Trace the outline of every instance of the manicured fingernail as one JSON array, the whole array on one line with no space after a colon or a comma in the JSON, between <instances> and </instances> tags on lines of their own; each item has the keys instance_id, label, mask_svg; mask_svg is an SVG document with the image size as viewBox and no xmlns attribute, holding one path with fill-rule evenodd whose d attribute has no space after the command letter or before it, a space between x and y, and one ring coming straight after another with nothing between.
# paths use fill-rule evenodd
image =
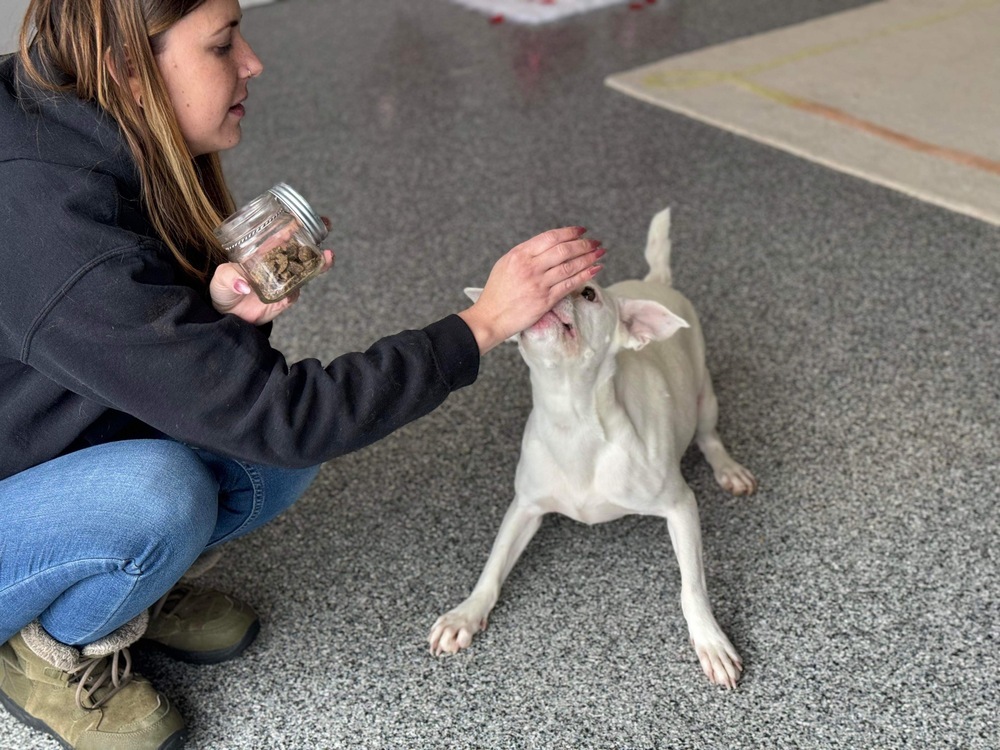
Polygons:
<instances>
[{"instance_id":1,"label":"manicured fingernail","mask_svg":"<svg viewBox=\"0 0 1000 750\"><path fill-rule=\"evenodd\" d=\"M236 279L233 286L235 291L240 294L243 295L249 294L251 290L250 287L246 281L242 279Z\"/></svg>"},{"instance_id":2,"label":"manicured fingernail","mask_svg":"<svg viewBox=\"0 0 1000 750\"><path fill-rule=\"evenodd\" d=\"M598 264L591 267L591 277L596 276L602 269L603 271L603 265Z\"/></svg>"},{"instance_id":3,"label":"manicured fingernail","mask_svg":"<svg viewBox=\"0 0 1000 750\"><path fill-rule=\"evenodd\" d=\"M603 247L598 247L595 251L595 255L596 259L598 259L604 256L607 252L605 248Z\"/></svg>"}]
</instances>

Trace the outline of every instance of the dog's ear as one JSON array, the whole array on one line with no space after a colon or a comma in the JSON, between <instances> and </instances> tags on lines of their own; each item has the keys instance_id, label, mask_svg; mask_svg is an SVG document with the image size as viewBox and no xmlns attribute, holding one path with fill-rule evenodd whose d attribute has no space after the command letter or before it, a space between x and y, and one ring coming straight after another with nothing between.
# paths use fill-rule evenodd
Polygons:
<instances>
[{"instance_id":1,"label":"dog's ear","mask_svg":"<svg viewBox=\"0 0 1000 750\"><path fill-rule=\"evenodd\" d=\"M652 341L665 340L681 329L690 327L688 323L659 303L649 300L619 299L619 308L622 323L627 333L627 338L624 345L626 348L640 350Z\"/></svg>"}]
</instances>

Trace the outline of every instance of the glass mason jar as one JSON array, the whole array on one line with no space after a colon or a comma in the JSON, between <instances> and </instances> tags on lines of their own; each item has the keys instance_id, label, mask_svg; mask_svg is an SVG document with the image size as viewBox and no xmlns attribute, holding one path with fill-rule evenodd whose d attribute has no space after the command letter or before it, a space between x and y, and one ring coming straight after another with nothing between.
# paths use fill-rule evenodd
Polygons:
<instances>
[{"instance_id":1,"label":"glass mason jar","mask_svg":"<svg viewBox=\"0 0 1000 750\"><path fill-rule=\"evenodd\" d=\"M230 261L240 264L256 295L265 303L277 302L318 274L323 269L323 255L318 245L326 236L328 231L321 218L301 195L285 183L279 183L237 211L214 231Z\"/></svg>"}]
</instances>

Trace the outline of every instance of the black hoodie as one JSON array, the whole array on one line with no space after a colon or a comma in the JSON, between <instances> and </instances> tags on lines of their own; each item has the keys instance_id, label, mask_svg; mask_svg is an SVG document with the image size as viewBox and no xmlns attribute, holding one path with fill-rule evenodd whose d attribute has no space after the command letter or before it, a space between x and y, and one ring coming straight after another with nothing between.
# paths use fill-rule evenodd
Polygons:
<instances>
[{"instance_id":1,"label":"black hoodie","mask_svg":"<svg viewBox=\"0 0 1000 750\"><path fill-rule=\"evenodd\" d=\"M0 59L0 479L90 444L141 434L146 425L184 442L246 461L286 467L306 467L363 447L435 408L452 392L477 378L480 354L470 329L454 314L426 327L384 338L363 353L346 353L325 366L313 358L289 364L258 327L213 309L205 286L184 275L151 227L140 202L138 173L116 123L95 104L28 85L14 55Z\"/></svg>"}]
</instances>

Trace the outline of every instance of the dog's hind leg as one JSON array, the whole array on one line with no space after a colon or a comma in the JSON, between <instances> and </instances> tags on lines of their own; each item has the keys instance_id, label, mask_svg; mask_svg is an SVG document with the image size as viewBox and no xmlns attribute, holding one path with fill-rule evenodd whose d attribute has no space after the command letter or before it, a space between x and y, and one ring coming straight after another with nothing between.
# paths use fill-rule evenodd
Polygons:
<instances>
[{"instance_id":1,"label":"dog's hind leg","mask_svg":"<svg viewBox=\"0 0 1000 750\"><path fill-rule=\"evenodd\" d=\"M668 502L664 514L667 520L671 540L678 562L681 579L681 603L691 642L704 672L712 683L729 688L735 687L742 669L742 662L737 652L716 621L708 597L703 562L700 522L695 496L688 486L681 480L681 487Z\"/></svg>"},{"instance_id":2,"label":"dog's hind leg","mask_svg":"<svg viewBox=\"0 0 1000 750\"><path fill-rule=\"evenodd\" d=\"M698 411L696 437L697 444L711 466L716 480L721 487L735 495L750 495L757 489L757 481L753 473L733 459L722 442L717 430L718 404L713 388L710 376L706 370L703 386L698 399Z\"/></svg>"},{"instance_id":3,"label":"dog's hind leg","mask_svg":"<svg viewBox=\"0 0 1000 750\"><path fill-rule=\"evenodd\" d=\"M540 526L542 515L535 511L526 509L515 500L507 511L495 540L488 560L473 591L465 601L441 617L434 623L429 636L430 649L433 654L452 653L469 646L475 634L486 628L488 617L496 603L502 585L525 548Z\"/></svg>"}]
</instances>

